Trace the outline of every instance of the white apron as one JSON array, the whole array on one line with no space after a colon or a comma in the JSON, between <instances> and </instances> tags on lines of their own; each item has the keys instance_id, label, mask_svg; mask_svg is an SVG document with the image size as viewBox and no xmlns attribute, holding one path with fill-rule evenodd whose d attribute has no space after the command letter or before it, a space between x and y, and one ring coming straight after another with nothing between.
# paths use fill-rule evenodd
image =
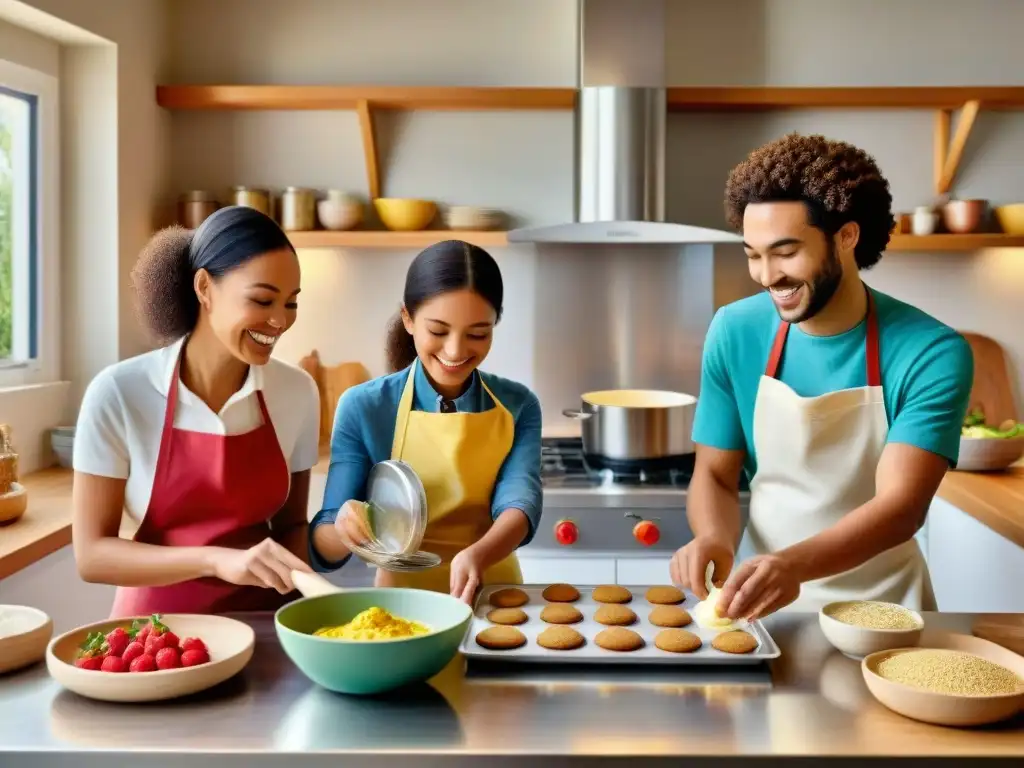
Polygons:
<instances>
[{"instance_id":1,"label":"white apron","mask_svg":"<svg viewBox=\"0 0 1024 768\"><path fill-rule=\"evenodd\" d=\"M867 387L841 390L816 397L803 398L776 378L790 325L782 322L775 337L765 374L761 377L755 403L753 437L757 468L751 487L748 540L755 554L774 553L825 531L875 495L875 472L887 439L888 425L880 374L879 333L873 298L869 290L866 339ZM829 601L853 599L894 602L914 610L936 610L927 564L914 538L847 572L802 584L799 599L783 610L816 612Z\"/></svg>"}]
</instances>

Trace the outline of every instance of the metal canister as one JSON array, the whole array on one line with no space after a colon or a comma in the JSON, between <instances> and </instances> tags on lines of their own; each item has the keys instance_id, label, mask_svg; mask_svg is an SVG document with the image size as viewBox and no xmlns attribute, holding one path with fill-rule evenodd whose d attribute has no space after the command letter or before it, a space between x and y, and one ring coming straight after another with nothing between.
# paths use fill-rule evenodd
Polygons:
<instances>
[{"instance_id":1,"label":"metal canister","mask_svg":"<svg viewBox=\"0 0 1024 768\"><path fill-rule=\"evenodd\" d=\"M287 187L281 198L280 207L280 223L282 228L287 231L306 231L316 229L316 199L312 190L298 187Z\"/></svg>"},{"instance_id":2,"label":"metal canister","mask_svg":"<svg viewBox=\"0 0 1024 768\"><path fill-rule=\"evenodd\" d=\"M244 186L235 186L232 191L232 204L242 206L250 207L259 211L268 216L272 216L271 201L271 197L269 191L264 189L252 188Z\"/></svg>"},{"instance_id":3,"label":"metal canister","mask_svg":"<svg viewBox=\"0 0 1024 768\"><path fill-rule=\"evenodd\" d=\"M213 193L201 190L194 190L183 193L179 196L177 212L178 223L191 230L197 228L204 220L218 209L220 205Z\"/></svg>"}]
</instances>

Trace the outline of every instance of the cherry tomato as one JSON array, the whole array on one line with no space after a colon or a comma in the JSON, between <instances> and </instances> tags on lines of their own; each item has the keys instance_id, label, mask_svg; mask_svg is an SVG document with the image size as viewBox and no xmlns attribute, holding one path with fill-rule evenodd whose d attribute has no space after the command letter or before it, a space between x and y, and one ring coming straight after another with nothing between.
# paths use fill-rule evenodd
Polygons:
<instances>
[{"instance_id":1,"label":"cherry tomato","mask_svg":"<svg viewBox=\"0 0 1024 768\"><path fill-rule=\"evenodd\" d=\"M642 520L635 525L633 529L633 534L636 540L645 546L651 546L657 543L660 538L660 532L657 526L653 522L646 520Z\"/></svg>"}]
</instances>

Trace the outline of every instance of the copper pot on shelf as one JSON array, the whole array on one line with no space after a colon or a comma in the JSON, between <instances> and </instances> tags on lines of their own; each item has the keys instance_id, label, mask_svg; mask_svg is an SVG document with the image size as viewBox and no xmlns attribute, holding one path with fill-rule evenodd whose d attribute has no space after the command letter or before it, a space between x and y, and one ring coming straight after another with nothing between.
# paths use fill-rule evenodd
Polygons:
<instances>
[{"instance_id":1,"label":"copper pot on shelf","mask_svg":"<svg viewBox=\"0 0 1024 768\"><path fill-rule=\"evenodd\" d=\"M941 209L943 224L949 232L957 234L968 234L981 230L988 204L986 200L975 199L971 200L953 200L946 202Z\"/></svg>"}]
</instances>

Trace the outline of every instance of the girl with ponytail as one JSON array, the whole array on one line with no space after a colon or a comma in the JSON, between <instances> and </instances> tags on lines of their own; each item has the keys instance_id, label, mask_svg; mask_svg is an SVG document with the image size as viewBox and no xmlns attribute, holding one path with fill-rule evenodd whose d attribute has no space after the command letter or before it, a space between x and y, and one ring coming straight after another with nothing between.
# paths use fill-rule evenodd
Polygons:
<instances>
[{"instance_id":1,"label":"girl with ponytail","mask_svg":"<svg viewBox=\"0 0 1024 768\"><path fill-rule=\"evenodd\" d=\"M478 586L494 583L523 583L515 550L532 539L541 513L540 461L542 417L539 400L526 386L479 370L490 350L503 305L503 282L497 262L483 248L453 239L428 247L415 258L407 272L401 308L387 328L388 375L347 390L338 402L332 438L331 459L323 506L310 526L311 562L320 571L336 570L349 558L351 546L366 539L367 519L363 503L369 471L376 462L397 458L411 465L426 488L429 517L423 548L441 556L443 564L431 570L408 574L378 570L377 585L413 587L448 592L470 603Z\"/></svg>"}]
</instances>

